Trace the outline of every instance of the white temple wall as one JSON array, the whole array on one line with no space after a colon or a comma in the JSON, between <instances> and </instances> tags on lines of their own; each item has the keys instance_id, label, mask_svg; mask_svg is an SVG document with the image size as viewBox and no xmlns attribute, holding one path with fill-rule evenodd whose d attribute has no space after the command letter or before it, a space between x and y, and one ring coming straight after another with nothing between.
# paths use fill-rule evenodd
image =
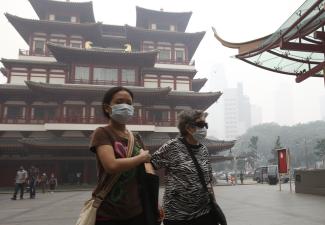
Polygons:
<instances>
[{"instance_id":1,"label":"white temple wall","mask_svg":"<svg viewBox=\"0 0 325 225\"><path fill-rule=\"evenodd\" d=\"M47 79L46 69L45 71L45 69L33 68L31 73L30 76L30 81L39 82L41 82L46 83Z\"/></svg>"},{"instance_id":2,"label":"white temple wall","mask_svg":"<svg viewBox=\"0 0 325 225\"><path fill-rule=\"evenodd\" d=\"M54 75L50 75L49 82L49 83L54 84L65 84L65 77L63 76L54 77Z\"/></svg>"},{"instance_id":3,"label":"white temple wall","mask_svg":"<svg viewBox=\"0 0 325 225\"><path fill-rule=\"evenodd\" d=\"M27 80L27 75L23 76L25 75L14 75L12 74L10 78L10 83L13 84L20 84L25 85L25 81Z\"/></svg>"},{"instance_id":4,"label":"white temple wall","mask_svg":"<svg viewBox=\"0 0 325 225\"><path fill-rule=\"evenodd\" d=\"M52 69L50 70L49 79L49 83L56 84L64 84L65 82L65 74L64 70L60 69Z\"/></svg>"}]
</instances>

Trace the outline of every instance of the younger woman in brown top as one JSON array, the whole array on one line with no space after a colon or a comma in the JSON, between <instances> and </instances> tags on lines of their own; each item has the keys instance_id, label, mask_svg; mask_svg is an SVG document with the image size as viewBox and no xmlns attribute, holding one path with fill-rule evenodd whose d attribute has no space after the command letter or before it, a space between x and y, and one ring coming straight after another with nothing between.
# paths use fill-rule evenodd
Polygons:
<instances>
[{"instance_id":1,"label":"younger woman in brown top","mask_svg":"<svg viewBox=\"0 0 325 225\"><path fill-rule=\"evenodd\" d=\"M120 225L125 224L134 225L146 225L141 203L137 175L138 165L149 162L151 157L148 151L142 150L141 142L136 136L131 158L126 158L128 139L129 132L126 128L126 124L133 115L133 94L129 89L122 87L115 87L108 90L104 97L102 104L102 108L105 115L109 121L107 126L98 128L94 131L89 149L96 154L98 173L98 183L93 193L95 195L100 192L105 184L107 184L112 176L117 173L121 173L121 175L98 209L96 221L96 225ZM111 176L106 177L107 173Z\"/></svg>"}]
</instances>

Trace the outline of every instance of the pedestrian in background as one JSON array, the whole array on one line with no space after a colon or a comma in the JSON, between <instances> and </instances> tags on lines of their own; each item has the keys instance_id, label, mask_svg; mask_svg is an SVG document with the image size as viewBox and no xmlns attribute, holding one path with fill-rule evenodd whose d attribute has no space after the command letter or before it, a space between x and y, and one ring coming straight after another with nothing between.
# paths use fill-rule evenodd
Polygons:
<instances>
[{"instance_id":1,"label":"pedestrian in background","mask_svg":"<svg viewBox=\"0 0 325 225\"><path fill-rule=\"evenodd\" d=\"M57 179L54 174L55 173L51 173L50 179L48 181L51 194L52 193L54 193L54 191L56 188L58 184Z\"/></svg>"},{"instance_id":2,"label":"pedestrian in background","mask_svg":"<svg viewBox=\"0 0 325 225\"><path fill-rule=\"evenodd\" d=\"M244 175L242 170L240 173L240 179L242 185L244 180Z\"/></svg>"},{"instance_id":3,"label":"pedestrian in background","mask_svg":"<svg viewBox=\"0 0 325 225\"><path fill-rule=\"evenodd\" d=\"M42 190L43 195L46 191L46 188L48 179L46 173L43 173L40 178L40 186Z\"/></svg>"},{"instance_id":4,"label":"pedestrian in background","mask_svg":"<svg viewBox=\"0 0 325 225\"><path fill-rule=\"evenodd\" d=\"M25 183L27 182L28 174L26 170L25 171L23 166L20 166L20 167L16 174L15 181L15 190L12 198L10 199L15 200L17 199L17 194L20 189L20 199L23 199L24 195L24 193Z\"/></svg>"},{"instance_id":5,"label":"pedestrian in background","mask_svg":"<svg viewBox=\"0 0 325 225\"><path fill-rule=\"evenodd\" d=\"M36 193L36 186L38 174L38 169L36 167L32 166L31 167L29 170L29 183L28 181L29 187L30 199L35 199Z\"/></svg>"}]
</instances>

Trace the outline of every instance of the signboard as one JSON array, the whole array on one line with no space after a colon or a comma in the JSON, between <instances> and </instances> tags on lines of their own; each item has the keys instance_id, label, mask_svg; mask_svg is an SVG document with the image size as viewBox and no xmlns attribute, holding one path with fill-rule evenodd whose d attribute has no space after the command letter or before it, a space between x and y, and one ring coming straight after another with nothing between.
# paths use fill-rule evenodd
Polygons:
<instances>
[{"instance_id":1,"label":"signboard","mask_svg":"<svg viewBox=\"0 0 325 225\"><path fill-rule=\"evenodd\" d=\"M280 174L283 173L288 173L288 153L287 149L279 149L277 150L278 160L278 169Z\"/></svg>"}]
</instances>

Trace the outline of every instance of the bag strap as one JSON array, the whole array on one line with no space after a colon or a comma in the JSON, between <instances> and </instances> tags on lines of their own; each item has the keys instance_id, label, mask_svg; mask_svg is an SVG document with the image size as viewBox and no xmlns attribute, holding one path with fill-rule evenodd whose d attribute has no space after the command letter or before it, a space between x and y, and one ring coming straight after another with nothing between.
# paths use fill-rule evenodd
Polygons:
<instances>
[{"instance_id":1,"label":"bag strap","mask_svg":"<svg viewBox=\"0 0 325 225\"><path fill-rule=\"evenodd\" d=\"M154 174L156 174L154 169L151 163L144 163L145 172L148 173L156 175ZM137 139L138 143L139 143L141 148L143 149L147 149L147 147L144 143L141 137L137 132L135 135L135 136Z\"/></svg>"},{"instance_id":2,"label":"bag strap","mask_svg":"<svg viewBox=\"0 0 325 225\"><path fill-rule=\"evenodd\" d=\"M207 185L205 181L203 172L191 148L187 142L184 137L183 138L179 138L179 139L186 147L188 151L190 156L191 156L192 160L193 161L197 171L198 175L199 178L204 190L209 193L211 193L208 190Z\"/></svg>"},{"instance_id":3,"label":"bag strap","mask_svg":"<svg viewBox=\"0 0 325 225\"><path fill-rule=\"evenodd\" d=\"M111 190L114 185L118 179L120 177L121 173L118 173L114 175L113 174L112 178L96 196L97 201L99 201L99 206L102 200L103 201L106 196ZM130 131L128 131L128 139L127 154L127 158L131 157L133 152L134 144L134 136L132 132ZM107 173L107 175L105 177L109 175ZM106 131L105 128L104 130Z\"/></svg>"},{"instance_id":4,"label":"bag strap","mask_svg":"<svg viewBox=\"0 0 325 225\"><path fill-rule=\"evenodd\" d=\"M212 204L212 209L215 213L218 218L217 220L217 224L220 225L227 225L227 222L224 214L218 204L216 203L213 188L212 189L212 193L210 193L207 187L207 185L205 181L203 172L192 150L189 145L185 139L186 138L180 138L181 142L186 146L191 157L194 163L197 170L200 181L204 189L208 194L210 201L209 203Z\"/></svg>"}]
</instances>

